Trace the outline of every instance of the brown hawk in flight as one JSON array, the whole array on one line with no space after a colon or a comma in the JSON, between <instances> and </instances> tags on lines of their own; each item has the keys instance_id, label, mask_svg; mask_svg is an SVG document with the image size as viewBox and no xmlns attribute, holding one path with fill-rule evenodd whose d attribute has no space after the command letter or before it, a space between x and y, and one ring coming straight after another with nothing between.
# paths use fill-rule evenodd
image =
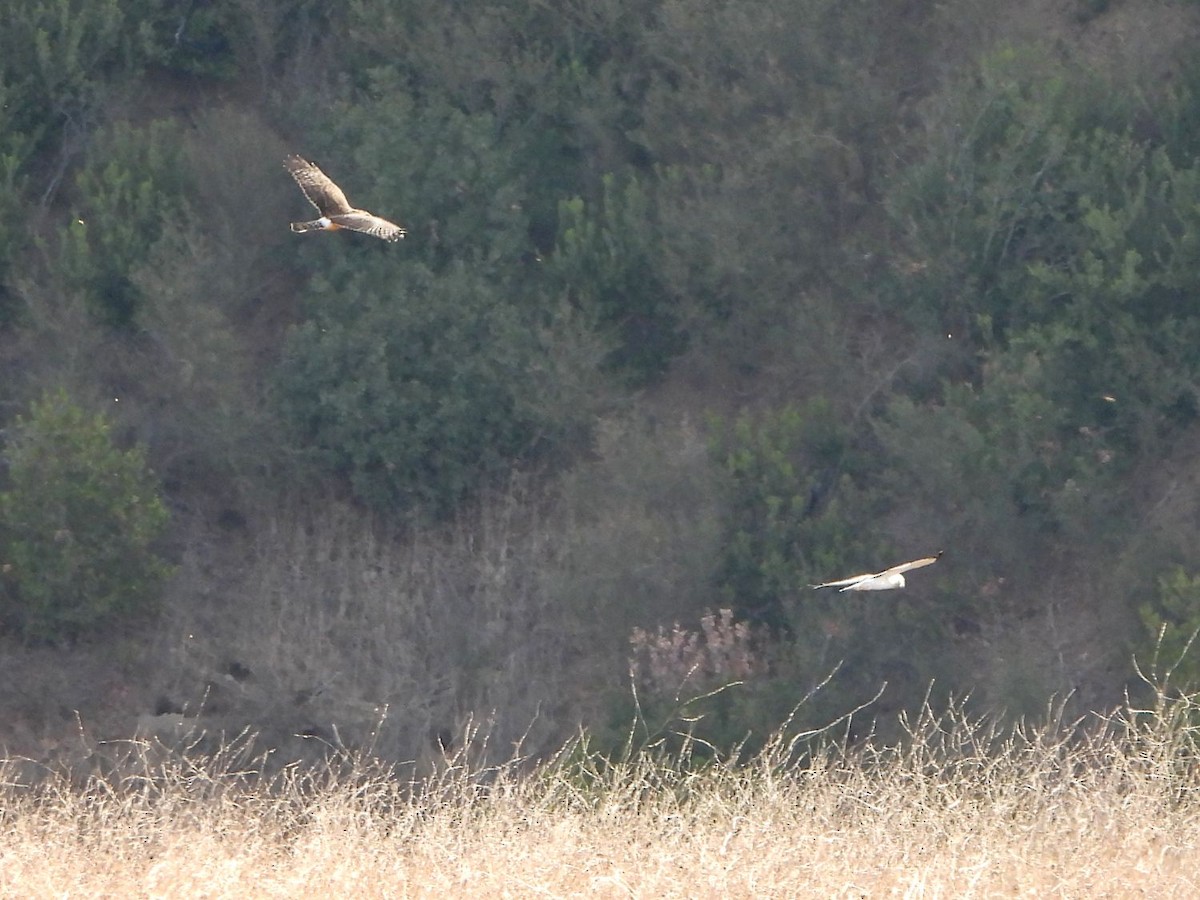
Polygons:
<instances>
[{"instance_id":1,"label":"brown hawk in flight","mask_svg":"<svg viewBox=\"0 0 1200 900\"><path fill-rule=\"evenodd\" d=\"M302 233L317 230L331 230L346 229L371 235L389 241L401 240L406 233L404 228L364 210L353 208L340 188L314 164L296 155L289 155L283 164L309 200L321 214L320 219L304 222L293 222L290 227L293 232Z\"/></svg>"}]
</instances>

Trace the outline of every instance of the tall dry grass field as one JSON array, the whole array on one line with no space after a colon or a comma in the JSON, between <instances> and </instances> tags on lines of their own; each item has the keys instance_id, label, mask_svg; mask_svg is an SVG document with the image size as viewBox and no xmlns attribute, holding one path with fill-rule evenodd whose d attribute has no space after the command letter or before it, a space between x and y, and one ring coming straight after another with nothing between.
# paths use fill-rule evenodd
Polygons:
<instances>
[{"instance_id":1,"label":"tall dry grass field","mask_svg":"<svg viewBox=\"0 0 1200 900\"><path fill-rule=\"evenodd\" d=\"M536 768L518 763L477 771L452 759L433 777L415 783L348 759L320 772L254 776L235 751L202 761L141 744L116 772L81 780L57 775L23 788L29 765L8 760L3 794L0 893L6 897L503 897L762 897L1200 896L1200 816L1196 772L1196 706L1191 699L1160 699L1154 710L1126 709L1108 718L1004 731L955 709L911 722L906 740L891 747L868 742L851 750L778 739L758 758L739 764L664 759L649 749L613 765L591 756L582 740Z\"/></svg>"}]
</instances>

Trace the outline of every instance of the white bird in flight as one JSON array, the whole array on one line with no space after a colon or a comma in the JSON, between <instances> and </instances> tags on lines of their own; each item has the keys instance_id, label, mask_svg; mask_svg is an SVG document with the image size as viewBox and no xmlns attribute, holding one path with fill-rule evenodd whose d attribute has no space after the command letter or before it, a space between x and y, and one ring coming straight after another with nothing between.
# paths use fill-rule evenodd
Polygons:
<instances>
[{"instance_id":1,"label":"white bird in flight","mask_svg":"<svg viewBox=\"0 0 1200 900\"><path fill-rule=\"evenodd\" d=\"M839 587L841 592L850 591L885 590L903 588L906 584L904 572L934 564L942 556L943 550L935 555L900 564L878 573L867 573L811 586L815 589L830 587Z\"/></svg>"}]
</instances>

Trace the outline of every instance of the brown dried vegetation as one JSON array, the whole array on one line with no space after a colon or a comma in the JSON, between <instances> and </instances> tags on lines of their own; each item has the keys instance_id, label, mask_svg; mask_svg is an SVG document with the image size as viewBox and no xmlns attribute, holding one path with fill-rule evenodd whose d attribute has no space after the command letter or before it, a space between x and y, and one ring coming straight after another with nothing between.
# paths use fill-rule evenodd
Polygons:
<instances>
[{"instance_id":1,"label":"brown dried vegetation","mask_svg":"<svg viewBox=\"0 0 1200 900\"><path fill-rule=\"evenodd\" d=\"M1159 695L1148 710L1128 706L1111 716L1070 724L1052 712L1044 724L1003 730L954 706L939 714L926 707L894 745L871 739L847 751L832 728L821 735L778 736L754 759L701 764L687 754L668 759L649 749L612 764L592 755L581 738L538 767L518 758L493 768L472 765L468 751L448 755L435 773L419 780L360 756L337 755L321 770L288 769L268 778L244 739L203 758L152 742L128 744L113 768L81 779L9 759L3 764L0 890L8 897L93 896L284 897L303 892L362 897L548 895L696 897L765 896L1189 896L1200 879L1194 849L1200 836L1194 698Z\"/></svg>"}]
</instances>

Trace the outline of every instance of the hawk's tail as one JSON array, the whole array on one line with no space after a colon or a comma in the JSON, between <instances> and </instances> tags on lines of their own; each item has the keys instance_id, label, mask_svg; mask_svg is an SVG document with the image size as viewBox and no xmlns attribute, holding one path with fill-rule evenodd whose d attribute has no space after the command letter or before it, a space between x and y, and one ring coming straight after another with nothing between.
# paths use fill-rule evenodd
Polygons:
<instances>
[{"instance_id":1,"label":"hawk's tail","mask_svg":"<svg viewBox=\"0 0 1200 900\"><path fill-rule=\"evenodd\" d=\"M296 233L303 233L316 230L323 230L324 226L321 220L315 220L304 222L294 222L290 224L291 230Z\"/></svg>"}]
</instances>

